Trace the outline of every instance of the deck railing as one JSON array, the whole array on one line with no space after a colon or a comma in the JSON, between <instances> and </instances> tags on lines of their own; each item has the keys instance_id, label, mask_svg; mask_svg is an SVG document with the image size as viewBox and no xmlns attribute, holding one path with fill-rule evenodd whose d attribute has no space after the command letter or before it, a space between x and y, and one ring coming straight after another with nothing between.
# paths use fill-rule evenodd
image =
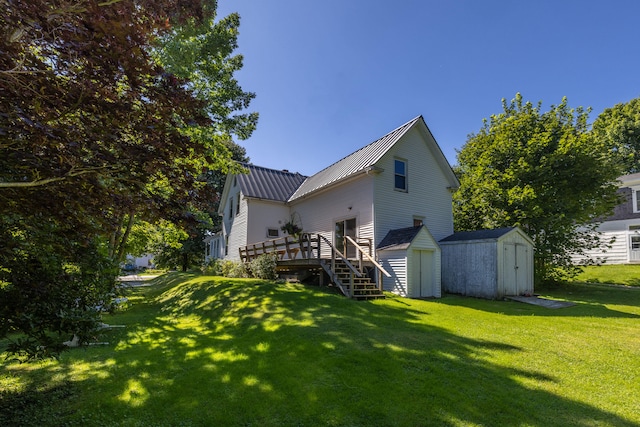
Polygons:
<instances>
[{"instance_id":1,"label":"deck railing","mask_svg":"<svg viewBox=\"0 0 640 427\"><path fill-rule=\"evenodd\" d=\"M244 262L248 262L256 258L261 255L273 253L277 254L279 260L310 259L314 257L320 258L320 246L319 237L306 233L298 237L288 236L256 243L239 248L240 259Z\"/></svg>"},{"instance_id":2,"label":"deck railing","mask_svg":"<svg viewBox=\"0 0 640 427\"><path fill-rule=\"evenodd\" d=\"M239 248L240 259L244 262L249 262L262 255L276 253L279 261L287 261L316 259L321 260L323 251L330 254L329 258L324 260L330 262L330 271L335 273L337 261L349 267L351 278L353 284L353 277L363 277L365 273L365 261L372 265L376 270L378 288L382 291L382 275L392 277L372 256L372 240L356 242L353 238L346 236L342 244L346 252L349 247L355 248L355 258L349 258L339 250L323 235L304 233L300 237L288 236L256 243Z\"/></svg>"}]
</instances>

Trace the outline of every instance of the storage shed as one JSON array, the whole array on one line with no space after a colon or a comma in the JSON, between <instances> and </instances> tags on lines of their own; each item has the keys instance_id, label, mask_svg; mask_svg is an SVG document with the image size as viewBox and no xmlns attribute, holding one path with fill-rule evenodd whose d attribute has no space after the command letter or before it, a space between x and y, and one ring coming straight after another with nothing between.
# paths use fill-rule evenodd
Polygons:
<instances>
[{"instance_id":1,"label":"storage shed","mask_svg":"<svg viewBox=\"0 0 640 427\"><path fill-rule=\"evenodd\" d=\"M534 266L533 261L534 249L533 242L519 227L453 233L439 242L442 253L442 287L445 292L491 299L498 299L510 295L533 294Z\"/></svg>"},{"instance_id":2,"label":"storage shed","mask_svg":"<svg viewBox=\"0 0 640 427\"><path fill-rule=\"evenodd\" d=\"M383 289L403 296L416 298L425 297L441 297L441 282L440 271L441 253L438 244L426 227L422 225L402 229L390 230L377 247L377 255L381 264L392 276L383 278Z\"/></svg>"}]
</instances>

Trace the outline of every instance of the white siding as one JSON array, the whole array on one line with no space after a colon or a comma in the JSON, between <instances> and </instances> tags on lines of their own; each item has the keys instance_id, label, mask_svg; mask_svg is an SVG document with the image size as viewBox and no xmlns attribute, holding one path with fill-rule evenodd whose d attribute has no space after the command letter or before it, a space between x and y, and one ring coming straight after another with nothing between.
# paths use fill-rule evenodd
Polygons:
<instances>
[{"instance_id":1,"label":"white siding","mask_svg":"<svg viewBox=\"0 0 640 427\"><path fill-rule=\"evenodd\" d=\"M267 228L277 228L281 237L285 233L279 228L285 223L290 220L290 212L288 206L281 202L273 202L250 199L246 202L248 214L247 237L246 244L260 242L271 239L267 235Z\"/></svg>"},{"instance_id":2,"label":"white siding","mask_svg":"<svg viewBox=\"0 0 640 427\"><path fill-rule=\"evenodd\" d=\"M391 277L383 276L383 289L385 290L401 296L407 297L409 296L407 286L407 251L379 251L379 256L380 262L384 269L391 274Z\"/></svg>"},{"instance_id":3,"label":"white siding","mask_svg":"<svg viewBox=\"0 0 640 427\"><path fill-rule=\"evenodd\" d=\"M333 243L335 221L356 218L357 237L361 239L373 238L373 178L368 175L363 175L357 178L334 187L329 191L319 193L308 198L300 199L291 206L291 213L300 220L304 232L320 233ZM323 256L329 256L328 251L323 251Z\"/></svg>"},{"instance_id":4,"label":"white siding","mask_svg":"<svg viewBox=\"0 0 640 427\"><path fill-rule=\"evenodd\" d=\"M375 197L376 243L379 243L389 230L403 228L412 226L414 216L424 217L424 223L437 241L453 233L452 197L448 187L450 183L433 156L424 138L429 137L414 127L375 165L384 170L375 177ZM408 192L394 191L394 158L399 158L407 161Z\"/></svg>"},{"instance_id":5,"label":"white siding","mask_svg":"<svg viewBox=\"0 0 640 427\"><path fill-rule=\"evenodd\" d=\"M229 194L226 209L224 213L223 226L224 234L228 240L228 250L224 258L234 260L240 260L239 247L247 245L247 214L248 212L246 199L241 198L239 214L236 214L237 199L241 194L238 187L231 189ZM233 197L233 215L229 219L229 207L228 202Z\"/></svg>"},{"instance_id":6,"label":"white siding","mask_svg":"<svg viewBox=\"0 0 640 427\"><path fill-rule=\"evenodd\" d=\"M629 231L629 226L640 226L640 219L628 219L626 220L620 220L603 222L598 229L601 233L601 238L603 242L608 242L612 239L615 238L611 248L606 248L604 245L600 248L587 251L587 256L574 256L572 260L576 263L580 263L585 261L587 257L594 261L609 264L623 264L631 262L630 251L630 234L635 231Z\"/></svg>"}]
</instances>

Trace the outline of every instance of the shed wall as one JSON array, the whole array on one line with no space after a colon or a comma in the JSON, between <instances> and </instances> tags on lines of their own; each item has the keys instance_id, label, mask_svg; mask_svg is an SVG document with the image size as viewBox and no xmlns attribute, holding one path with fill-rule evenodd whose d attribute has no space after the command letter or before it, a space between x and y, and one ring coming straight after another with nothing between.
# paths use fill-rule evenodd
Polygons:
<instances>
[{"instance_id":1,"label":"shed wall","mask_svg":"<svg viewBox=\"0 0 640 427\"><path fill-rule=\"evenodd\" d=\"M391 277L383 276L383 290L405 297L409 297L407 286L407 250L401 250L399 251L379 251L378 254L380 263L386 271L390 273Z\"/></svg>"},{"instance_id":2,"label":"shed wall","mask_svg":"<svg viewBox=\"0 0 640 427\"><path fill-rule=\"evenodd\" d=\"M497 289L498 266L496 241L441 243L442 259L442 287L445 292L494 299Z\"/></svg>"}]
</instances>

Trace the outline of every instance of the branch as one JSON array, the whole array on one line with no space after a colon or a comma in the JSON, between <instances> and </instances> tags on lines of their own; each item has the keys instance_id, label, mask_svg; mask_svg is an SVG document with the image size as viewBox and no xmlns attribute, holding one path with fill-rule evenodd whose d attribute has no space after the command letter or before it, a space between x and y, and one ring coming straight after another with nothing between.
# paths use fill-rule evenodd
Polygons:
<instances>
[{"instance_id":1,"label":"branch","mask_svg":"<svg viewBox=\"0 0 640 427\"><path fill-rule=\"evenodd\" d=\"M20 182L4 182L0 181L0 188L30 188L39 187L66 180L73 177L95 173L102 170L108 169L104 167L97 167L95 168L91 168L71 169L65 176L59 177L54 177L41 179L37 179L32 181Z\"/></svg>"}]
</instances>

